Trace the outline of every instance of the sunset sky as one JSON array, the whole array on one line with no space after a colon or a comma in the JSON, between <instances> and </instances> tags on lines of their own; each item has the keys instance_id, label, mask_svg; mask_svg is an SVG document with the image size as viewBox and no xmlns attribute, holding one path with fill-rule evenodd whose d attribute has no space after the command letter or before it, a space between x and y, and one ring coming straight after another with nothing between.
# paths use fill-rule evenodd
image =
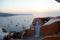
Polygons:
<instances>
[{"instance_id":1,"label":"sunset sky","mask_svg":"<svg viewBox=\"0 0 60 40\"><path fill-rule=\"evenodd\" d=\"M58 15L60 15L60 3L59 3L54 0L0 0L0 12L15 13L36 13L37 15L37 12L39 16L39 14L43 15L43 13L47 13L45 12L49 13L47 12L52 12L56 11L54 12L58 11L59 12ZM57 15L55 14L57 13L53 14L53 15Z\"/></svg>"}]
</instances>

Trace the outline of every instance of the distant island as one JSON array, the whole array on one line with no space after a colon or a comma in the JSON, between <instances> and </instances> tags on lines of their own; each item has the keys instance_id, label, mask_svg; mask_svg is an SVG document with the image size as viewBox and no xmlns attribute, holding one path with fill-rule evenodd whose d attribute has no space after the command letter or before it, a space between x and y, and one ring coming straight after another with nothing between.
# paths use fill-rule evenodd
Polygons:
<instances>
[{"instance_id":1,"label":"distant island","mask_svg":"<svg viewBox=\"0 0 60 40\"><path fill-rule=\"evenodd\" d=\"M7 17L11 16L22 15L33 15L31 14L17 14L5 13L0 13L0 17Z\"/></svg>"},{"instance_id":2,"label":"distant island","mask_svg":"<svg viewBox=\"0 0 60 40\"><path fill-rule=\"evenodd\" d=\"M7 17L16 15L16 14L4 13L0 13L0 17Z\"/></svg>"}]
</instances>

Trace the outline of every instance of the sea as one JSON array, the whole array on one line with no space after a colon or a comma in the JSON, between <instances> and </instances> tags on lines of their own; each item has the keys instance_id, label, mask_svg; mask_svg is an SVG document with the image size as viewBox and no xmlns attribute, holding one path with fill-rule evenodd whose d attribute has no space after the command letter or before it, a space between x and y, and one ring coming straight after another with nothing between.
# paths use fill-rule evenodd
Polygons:
<instances>
[{"instance_id":1,"label":"sea","mask_svg":"<svg viewBox=\"0 0 60 40\"><path fill-rule=\"evenodd\" d=\"M34 17L31 13L30 15L24 14L25 15L21 14L23 15L18 15L5 17L0 17L0 28L4 28L7 32L12 31L21 31L24 26L26 29L30 28L31 25L34 18Z\"/></svg>"}]
</instances>

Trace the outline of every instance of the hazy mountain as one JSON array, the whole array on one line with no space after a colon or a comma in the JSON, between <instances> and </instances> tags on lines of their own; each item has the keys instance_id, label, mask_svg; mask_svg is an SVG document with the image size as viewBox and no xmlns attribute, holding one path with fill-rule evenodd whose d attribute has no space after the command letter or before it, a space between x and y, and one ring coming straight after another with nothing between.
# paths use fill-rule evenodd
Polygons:
<instances>
[{"instance_id":1,"label":"hazy mountain","mask_svg":"<svg viewBox=\"0 0 60 40\"><path fill-rule=\"evenodd\" d=\"M0 17L7 17L11 16L22 15L33 15L31 14L24 14L20 13L22 14L17 14L5 13L0 13Z\"/></svg>"},{"instance_id":2,"label":"hazy mountain","mask_svg":"<svg viewBox=\"0 0 60 40\"><path fill-rule=\"evenodd\" d=\"M6 17L18 15L19 14L14 14L4 13L0 13L0 17Z\"/></svg>"}]
</instances>

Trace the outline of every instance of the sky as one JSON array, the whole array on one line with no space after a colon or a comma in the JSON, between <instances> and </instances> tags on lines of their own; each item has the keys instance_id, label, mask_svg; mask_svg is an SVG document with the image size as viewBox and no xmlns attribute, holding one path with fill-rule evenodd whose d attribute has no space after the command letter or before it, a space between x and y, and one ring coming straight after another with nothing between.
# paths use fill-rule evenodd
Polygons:
<instances>
[{"instance_id":1,"label":"sky","mask_svg":"<svg viewBox=\"0 0 60 40\"><path fill-rule=\"evenodd\" d=\"M44 14L46 14L52 12L56 11L55 12L57 11L58 13L59 11L58 15L60 15L60 7L60 3L59 3L54 0L0 0L0 12L4 12L13 13L31 13L35 14L33 13L37 14L38 12L38 15L43 16L45 15ZM53 14L53 15L51 14L49 15L51 15L54 16L55 14L55 17L57 13ZM48 15L46 15L44 16L48 16L49 14Z\"/></svg>"}]
</instances>

